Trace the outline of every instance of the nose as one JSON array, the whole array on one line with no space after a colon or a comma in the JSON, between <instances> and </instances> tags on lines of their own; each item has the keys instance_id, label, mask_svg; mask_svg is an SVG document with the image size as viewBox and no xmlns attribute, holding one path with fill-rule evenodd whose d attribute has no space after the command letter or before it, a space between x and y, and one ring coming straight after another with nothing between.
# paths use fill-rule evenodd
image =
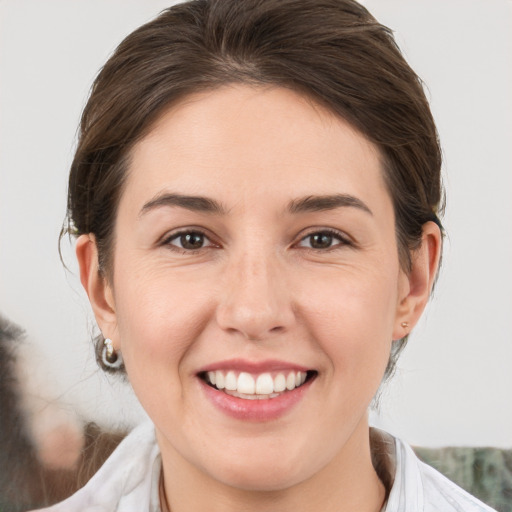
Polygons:
<instances>
[{"instance_id":1,"label":"nose","mask_svg":"<svg viewBox=\"0 0 512 512\"><path fill-rule=\"evenodd\" d=\"M290 328L295 318L289 288L283 266L279 264L276 257L266 257L261 254L254 254L244 253L226 269L222 297L218 304L216 315L218 325L224 330L232 334L238 334L249 340L264 340L278 333L283 333Z\"/></svg>"}]
</instances>

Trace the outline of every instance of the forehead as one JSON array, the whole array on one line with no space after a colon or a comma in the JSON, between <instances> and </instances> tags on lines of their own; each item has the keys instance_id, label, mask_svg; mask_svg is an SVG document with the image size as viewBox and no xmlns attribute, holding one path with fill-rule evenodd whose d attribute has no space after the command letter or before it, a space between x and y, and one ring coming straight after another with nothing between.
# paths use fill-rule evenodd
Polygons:
<instances>
[{"instance_id":1,"label":"forehead","mask_svg":"<svg viewBox=\"0 0 512 512\"><path fill-rule=\"evenodd\" d=\"M130 201L142 201L163 190L170 189L189 194L215 196L228 202L256 202L262 198L288 199L309 194L331 194L337 192L358 195L388 195L383 178L379 151L375 146L349 124L319 105L293 91L282 88L268 88L233 85L214 90L190 95L164 113L144 138L135 145L131 154L129 173L125 194L130 195Z\"/></svg>"}]
</instances>

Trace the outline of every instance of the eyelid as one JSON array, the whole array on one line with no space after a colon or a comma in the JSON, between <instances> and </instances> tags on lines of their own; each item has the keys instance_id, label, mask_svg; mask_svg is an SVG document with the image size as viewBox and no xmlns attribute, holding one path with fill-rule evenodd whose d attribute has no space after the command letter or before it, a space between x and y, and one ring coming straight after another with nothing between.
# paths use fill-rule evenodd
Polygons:
<instances>
[{"instance_id":1,"label":"eyelid","mask_svg":"<svg viewBox=\"0 0 512 512\"><path fill-rule=\"evenodd\" d=\"M187 226L185 227L181 227L171 231L162 236L157 243L157 245L166 246L179 251L190 253L213 247L220 247L220 243L215 241L215 237L210 234L208 230L197 226ZM201 235L210 242L209 245L196 249L185 249L171 243L174 240L185 234L189 234L192 233L196 233Z\"/></svg>"},{"instance_id":2,"label":"eyelid","mask_svg":"<svg viewBox=\"0 0 512 512\"><path fill-rule=\"evenodd\" d=\"M317 249L310 247L303 247L304 249L316 251L321 251L325 252L336 248L340 246L354 246L355 244L353 240L350 236L343 232L333 228L325 227L316 227L312 228L308 228L305 233L303 232L299 235L298 240L293 246L299 246L299 244L309 237L316 234L327 234L340 241L327 249Z\"/></svg>"},{"instance_id":3,"label":"eyelid","mask_svg":"<svg viewBox=\"0 0 512 512\"><path fill-rule=\"evenodd\" d=\"M177 228L168 232L159 239L157 245L168 246L176 250L189 253L213 247L216 248L221 248L221 243L217 241L215 236L210 233L207 229L197 226L188 226ZM328 234L340 241L327 249L317 249L310 247L301 247L304 249L309 250L326 252L339 246L355 246L354 240L344 232L330 227L319 227L311 227L304 230L296 237L297 241L292 244L292 246L298 246L307 238L316 234ZM184 234L197 233L203 236L210 244L197 249L185 249L170 243Z\"/></svg>"}]
</instances>

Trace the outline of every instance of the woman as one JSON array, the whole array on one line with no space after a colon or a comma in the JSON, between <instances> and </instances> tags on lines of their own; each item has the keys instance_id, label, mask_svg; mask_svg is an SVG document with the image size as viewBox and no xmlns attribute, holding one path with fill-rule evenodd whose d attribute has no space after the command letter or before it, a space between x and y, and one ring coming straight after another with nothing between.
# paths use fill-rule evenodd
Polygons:
<instances>
[{"instance_id":1,"label":"woman","mask_svg":"<svg viewBox=\"0 0 512 512\"><path fill-rule=\"evenodd\" d=\"M417 460L406 444L368 426L367 409L382 380L391 374L398 355L426 305L438 270L442 241L440 214L440 153L435 126L419 80L401 56L388 29L378 24L364 8L350 0L220 0L190 2L173 7L126 38L98 75L82 119L79 143L70 174L68 212L71 232L76 235L80 275L102 333L98 340L98 356L107 370L124 372L153 423L134 430L81 492L49 510L183 511L202 510L313 510L338 511L491 510Z\"/></svg>"}]
</instances>

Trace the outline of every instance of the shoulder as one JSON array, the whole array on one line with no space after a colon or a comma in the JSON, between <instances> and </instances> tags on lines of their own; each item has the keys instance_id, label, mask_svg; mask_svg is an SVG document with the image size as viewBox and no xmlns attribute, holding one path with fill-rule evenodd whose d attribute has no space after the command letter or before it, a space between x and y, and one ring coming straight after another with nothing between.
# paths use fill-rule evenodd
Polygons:
<instances>
[{"instance_id":1,"label":"shoulder","mask_svg":"<svg viewBox=\"0 0 512 512\"><path fill-rule=\"evenodd\" d=\"M85 486L72 496L59 504L41 510L40 512L106 512L133 512L135 506L139 512L152 512L158 509L158 499L157 484L161 468L160 453L156 442L153 424L148 422L134 429L118 446L104 464Z\"/></svg>"},{"instance_id":2,"label":"shoulder","mask_svg":"<svg viewBox=\"0 0 512 512\"><path fill-rule=\"evenodd\" d=\"M425 512L436 511L440 510L441 505L443 506L442 510L461 512L490 512L494 510L477 499L464 490L433 468L418 460L417 462L420 467L425 499Z\"/></svg>"},{"instance_id":3,"label":"shoulder","mask_svg":"<svg viewBox=\"0 0 512 512\"><path fill-rule=\"evenodd\" d=\"M477 499L448 479L436 470L419 460L409 445L400 440L395 438L395 455L396 459L394 483L391 489L386 510L390 512L478 512L493 512L494 510Z\"/></svg>"}]
</instances>

